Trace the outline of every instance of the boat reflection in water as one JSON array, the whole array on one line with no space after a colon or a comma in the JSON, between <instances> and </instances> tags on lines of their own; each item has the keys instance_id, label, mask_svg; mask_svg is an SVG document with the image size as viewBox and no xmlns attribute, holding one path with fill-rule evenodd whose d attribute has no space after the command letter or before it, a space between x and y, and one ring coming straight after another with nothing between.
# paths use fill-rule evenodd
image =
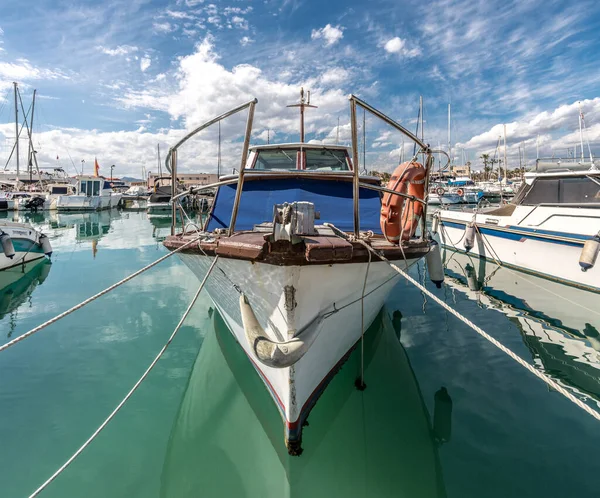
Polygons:
<instances>
[{"instance_id":1,"label":"boat reflection in water","mask_svg":"<svg viewBox=\"0 0 600 498\"><path fill-rule=\"evenodd\" d=\"M36 287L44 282L48 275L52 265L50 261L46 259L40 259L12 268L0 272L0 323L7 319L10 321L7 338L11 336L17 321L16 313L18 308L29 299Z\"/></svg>"},{"instance_id":2,"label":"boat reflection in water","mask_svg":"<svg viewBox=\"0 0 600 498\"><path fill-rule=\"evenodd\" d=\"M365 335L365 378L368 388L362 393L353 386L360 368L360 347L356 348L322 395L309 417L310 425L304 430L305 450L301 456L290 456L281 441L281 418L260 378L218 313L214 311L215 327L208 331L189 379L188 385L172 430L161 479L161 498L210 497L296 497L369 496L446 497L438 455L438 441L449 440L449 434L436 436L431 427L428 413L406 354L398 340L399 324L394 325L384 308ZM450 431L448 419L438 424L443 430ZM443 418L444 411L436 407L436 421ZM448 406L449 396L441 400Z\"/></svg>"},{"instance_id":3,"label":"boat reflection in water","mask_svg":"<svg viewBox=\"0 0 600 498\"><path fill-rule=\"evenodd\" d=\"M519 329L536 365L552 375L556 380L600 401L600 294L583 290L499 266L494 262L471 255L444 249L442 254L447 277L446 284L460 291L486 308L498 310L506 315Z\"/></svg>"}]
</instances>

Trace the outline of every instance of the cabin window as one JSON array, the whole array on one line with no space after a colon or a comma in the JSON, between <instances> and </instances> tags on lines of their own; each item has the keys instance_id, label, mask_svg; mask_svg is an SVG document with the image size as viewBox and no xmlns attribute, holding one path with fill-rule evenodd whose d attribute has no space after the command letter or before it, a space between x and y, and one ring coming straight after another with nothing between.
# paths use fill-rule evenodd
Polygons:
<instances>
[{"instance_id":1,"label":"cabin window","mask_svg":"<svg viewBox=\"0 0 600 498\"><path fill-rule=\"evenodd\" d=\"M345 171L349 170L348 164L346 160L346 153L342 150L335 150L324 148L320 149L306 149L306 169L309 170L334 171Z\"/></svg>"},{"instance_id":2,"label":"cabin window","mask_svg":"<svg viewBox=\"0 0 600 498\"><path fill-rule=\"evenodd\" d=\"M51 190L51 194L68 194L68 188L66 187L52 187Z\"/></svg>"},{"instance_id":3,"label":"cabin window","mask_svg":"<svg viewBox=\"0 0 600 498\"><path fill-rule=\"evenodd\" d=\"M529 190L524 197L522 204L528 205L545 204L575 204L600 203L600 184L588 177L568 177L566 178L537 178Z\"/></svg>"},{"instance_id":4,"label":"cabin window","mask_svg":"<svg viewBox=\"0 0 600 498\"><path fill-rule=\"evenodd\" d=\"M263 150L259 151L256 160L254 169L261 170L296 170L296 163L297 151L292 149L270 149L268 150Z\"/></svg>"},{"instance_id":5,"label":"cabin window","mask_svg":"<svg viewBox=\"0 0 600 498\"><path fill-rule=\"evenodd\" d=\"M94 181L93 184L93 196L99 196L100 192L100 182L98 181Z\"/></svg>"},{"instance_id":6,"label":"cabin window","mask_svg":"<svg viewBox=\"0 0 600 498\"><path fill-rule=\"evenodd\" d=\"M87 181L81 181L80 184L80 193L83 194L87 194Z\"/></svg>"}]
</instances>

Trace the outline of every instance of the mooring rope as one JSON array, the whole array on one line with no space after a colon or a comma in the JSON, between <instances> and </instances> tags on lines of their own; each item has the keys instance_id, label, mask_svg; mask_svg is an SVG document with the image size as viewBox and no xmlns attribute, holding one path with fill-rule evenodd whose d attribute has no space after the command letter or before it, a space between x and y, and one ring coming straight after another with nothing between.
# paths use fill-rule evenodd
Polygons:
<instances>
[{"instance_id":1,"label":"mooring rope","mask_svg":"<svg viewBox=\"0 0 600 498\"><path fill-rule=\"evenodd\" d=\"M182 317L167 341L149 366L123 399L104 421L73 455L49 478L28 497L33 498L37 496L57 477L80 455L108 424L120 410L146 378L165 352L179 331L184 322L197 300L217 261L219 256L216 255L199 287Z\"/></svg>"},{"instance_id":2,"label":"mooring rope","mask_svg":"<svg viewBox=\"0 0 600 498\"><path fill-rule=\"evenodd\" d=\"M103 290L71 308L23 334L1 346L0 347L0 352L5 350L16 344L63 318L83 307L139 275L180 251L190 245L197 241L201 237L197 237L181 246L143 268L126 277L120 281Z\"/></svg>"},{"instance_id":3,"label":"mooring rope","mask_svg":"<svg viewBox=\"0 0 600 498\"><path fill-rule=\"evenodd\" d=\"M515 361L553 389L561 394L573 403L593 417L600 421L600 414L587 405L551 378L536 369L531 365L460 313L443 301L401 269L390 261L382 254L373 248L363 240L350 237L333 225L326 223L338 237L357 242L361 244L368 250L384 261L408 281L414 285L438 304L456 317Z\"/></svg>"}]
</instances>

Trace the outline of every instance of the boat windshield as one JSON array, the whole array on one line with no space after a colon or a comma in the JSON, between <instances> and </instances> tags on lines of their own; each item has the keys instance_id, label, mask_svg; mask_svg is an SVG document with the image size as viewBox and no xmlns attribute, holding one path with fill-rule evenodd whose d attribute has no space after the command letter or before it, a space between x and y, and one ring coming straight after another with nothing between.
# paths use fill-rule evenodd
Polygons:
<instances>
[{"instance_id":1,"label":"boat windshield","mask_svg":"<svg viewBox=\"0 0 600 498\"><path fill-rule=\"evenodd\" d=\"M263 170L292 170L296 169L296 162L297 150L291 149L286 150L279 148L281 149L271 149L259 151L255 164L254 169Z\"/></svg>"},{"instance_id":2,"label":"boat windshield","mask_svg":"<svg viewBox=\"0 0 600 498\"><path fill-rule=\"evenodd\" d=\"M324 148L320 149L306 149L306 170L322 170L345 171L349 170L348 164L346 160L346 153L342 150L335 150Z\"/></svg>"},{"instance_id":3,"label":"boat windshield","mask_svg":"<svg viewBox=\"0 0 600 498\"><path fill-rule=\"evenodd\" d=\"M577 204L600 203L600 179L588 176L579 176L575 177L561 177L537 178L527 192L524 193L520 204L527 205L550 204Z\"/></svg>"}]
</instances>

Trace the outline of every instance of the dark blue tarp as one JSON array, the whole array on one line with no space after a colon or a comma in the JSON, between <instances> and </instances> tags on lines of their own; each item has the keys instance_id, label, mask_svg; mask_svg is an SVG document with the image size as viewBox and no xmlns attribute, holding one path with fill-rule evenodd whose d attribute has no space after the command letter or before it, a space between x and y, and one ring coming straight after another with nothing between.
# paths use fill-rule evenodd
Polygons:
<instances>
[{"instance_id":1,"label":"dark blue tarp","mask_svg":"<svg viewBox=\"0 0 600 498\"><path fill-rule=\"evenodd\" d=\"M312 179L286 178L288 179L247 180L244 184L239 210L235 226L236 230L250 230L257 224L273 221L273 206L285 202L304 201L313 202L316 211L320 213L320 219L315 224L332 223L343 231L354 231L352 182ZM380 224L380 215L381 203L379 193L372 190L360 189L360 229L381 233ZM213 211L207 228L210 232L216 228L224 228L229 225L236 189L236 184L220 187L214 202Z\"/></svg>"}]
</instances>

